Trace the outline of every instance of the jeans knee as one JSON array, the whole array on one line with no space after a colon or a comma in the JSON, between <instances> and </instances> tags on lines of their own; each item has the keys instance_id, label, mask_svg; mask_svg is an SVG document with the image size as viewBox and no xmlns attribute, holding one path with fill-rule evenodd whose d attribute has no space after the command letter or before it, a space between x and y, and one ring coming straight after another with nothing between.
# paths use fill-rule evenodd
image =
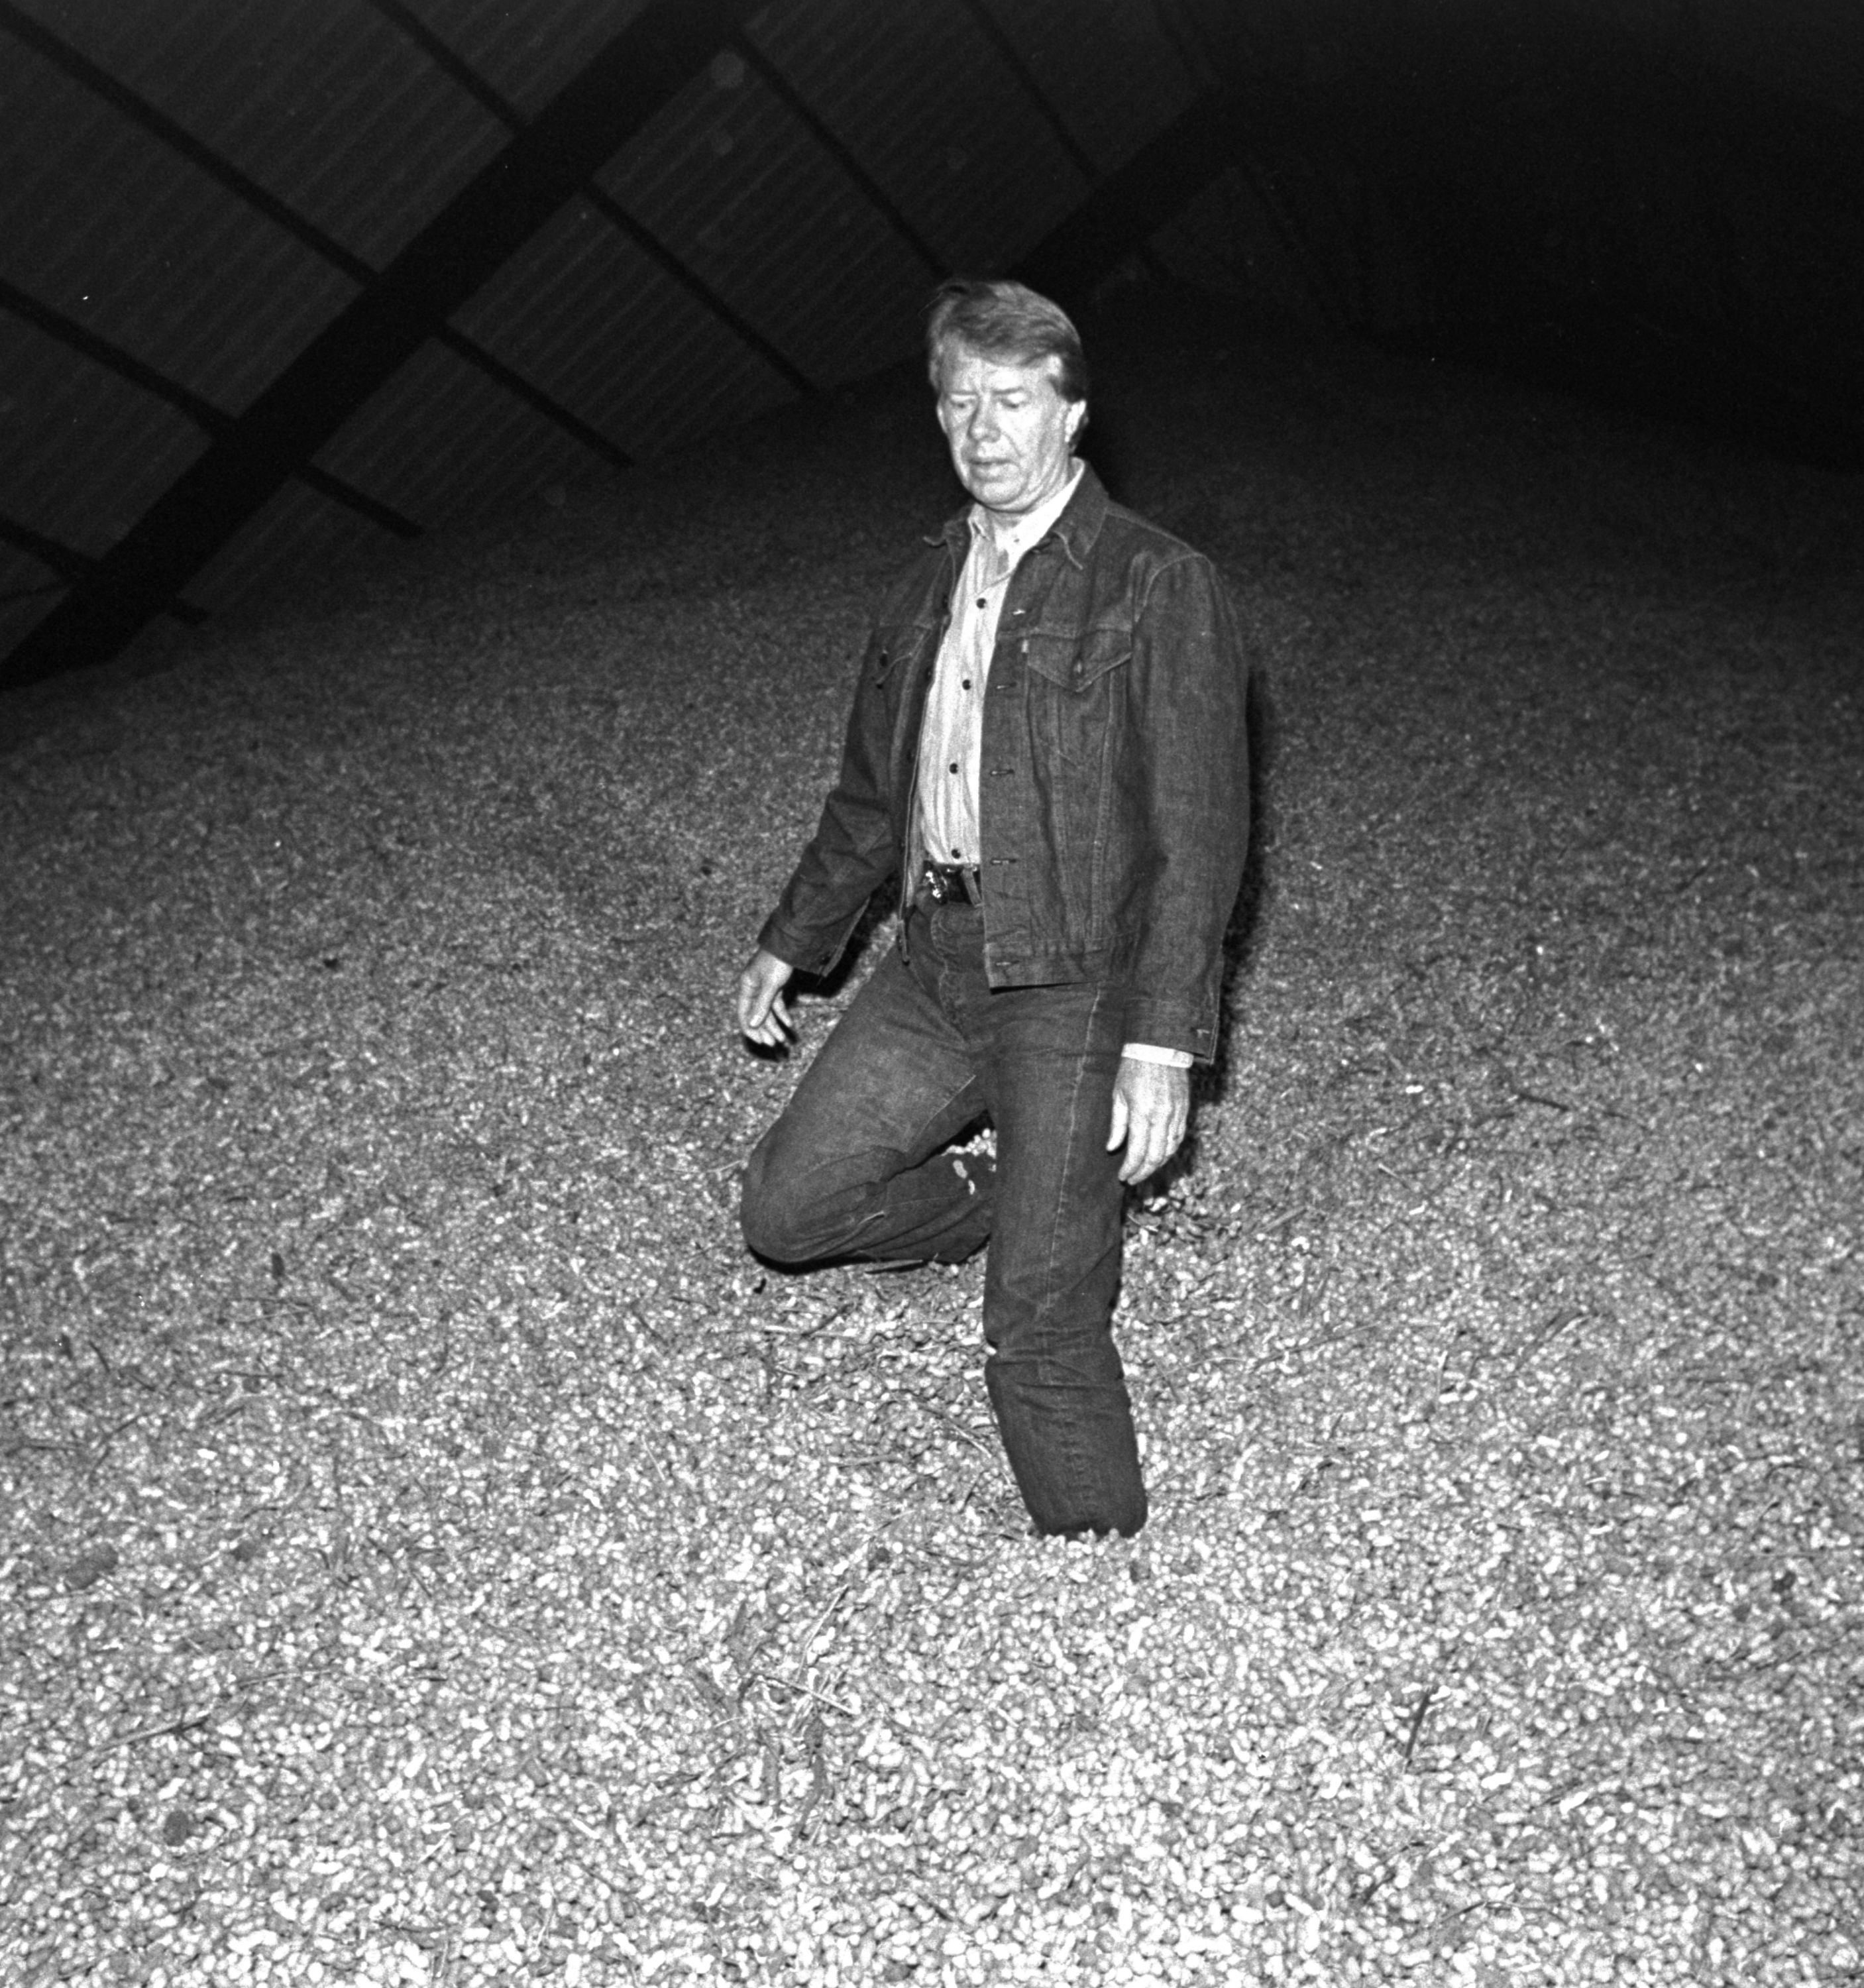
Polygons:
<instances>
[{"instance_id":1,"label":"jeans knee","mask_svg":"<svg viewBox=\"0 0 1864 1988\"><path fill-rule=\"evenodd\" d=\"M739 1216L741 1230L746 1246L755 1253L776 1263L805 1261L810 1253L803 1241L793 1197L785 1193L783 1171L773 1165L767 1138L754 1150L745 1169L741 1190Z\"/></svg>"}]
</instances>

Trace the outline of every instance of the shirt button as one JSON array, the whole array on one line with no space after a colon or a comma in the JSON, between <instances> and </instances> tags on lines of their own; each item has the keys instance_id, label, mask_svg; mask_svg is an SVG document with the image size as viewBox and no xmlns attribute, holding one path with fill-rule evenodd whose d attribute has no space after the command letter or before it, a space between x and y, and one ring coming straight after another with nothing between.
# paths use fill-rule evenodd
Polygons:
<instances>
[{"instance_id":1,"label":"shirt button","mask_svg":"<svg viewBox=\"0 0 1864 1988\"><path fill-rule=\"evenodd\" d=\"M949 769L951 773L956 774L959 769L959 762L950 762Z\"/></svg>"}]
</instances>

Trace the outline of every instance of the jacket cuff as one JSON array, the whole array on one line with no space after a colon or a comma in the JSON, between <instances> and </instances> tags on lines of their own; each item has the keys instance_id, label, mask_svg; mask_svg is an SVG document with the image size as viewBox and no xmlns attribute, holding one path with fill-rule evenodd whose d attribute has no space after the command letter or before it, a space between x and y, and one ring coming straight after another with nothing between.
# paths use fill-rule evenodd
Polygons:
<instances>
[{"instance_id":1,"label":"jacket cuff","mask_svg":"<svg viewBox=\"0 0 1864 1988\"><path fill-rule=\"evenodd\" d=\"M756 945L802 973L819 978L830 972L839 960L856 919L851 919L841 931L827 933L794 927L773 914L759 932Z\"/></svg>"},{"instance_id":2,"label":"jacket cuff","mask_svg":"<svg viewBox=\"0 0 1864 1988\"><path fill-rule=\"evenodd\" d=\"M1189 1051L1143 1043L1128 1043L1122 1046L1123 1058L1182 1069L1191 1067L1195 1060Z\"/></svg>"},{"instance_id":3,"label":"jacket cuff","mask_svg":"<svg viewBox=\"0 0 1864 1988\"><path fill-rule=\"evenodd\" d=\"M1214 1057L1218 1042L1215 1021L1185 1002L1154 999L1135 998L1129 999L1124 1019L1123 1036L1125 1042L1183 1052L1192 1062L1208 1062Z\"/></svg>"}]
</instances>

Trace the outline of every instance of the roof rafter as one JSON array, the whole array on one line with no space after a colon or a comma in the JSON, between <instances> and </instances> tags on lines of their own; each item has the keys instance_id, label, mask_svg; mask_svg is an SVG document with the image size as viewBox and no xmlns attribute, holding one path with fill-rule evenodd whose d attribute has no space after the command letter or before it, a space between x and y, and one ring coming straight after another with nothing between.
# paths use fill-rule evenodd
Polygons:
<instances>
[{"instance_id":1,"label":"roof rafter","mask_svg":"<svg viewBox=\"0 0 1864 1988\"><path fill-rule=\"evenodd\" d=\"M24 590L25 593L49 591L79 582L95 569L96 560L5 514L0 514L0 540L23 551L59 577L46 588ZM206 610L178 597L164 604L162 611L189 626L198 625L208 618ZM23 595L17 590L0 599L19 599Z\"/></svg>"},{"instance_id":2,"label":"roof rafter","mask_svg":"<svg viewBox=\"0 0 1864 1988\"><path fill-rule=\"evenodd\" d=\"M747 31L741 30L732 38L732 47L826 152L834 157L866 198L935 278L949 274L949 265L933 250L861 164L856 155L834 134L765 52L752 40Z\"/></svg>"},{"instance_id":3,"label":"roof rafter","mask_svg":"<svg viewBox=\"0 0 1864 1988\"><path fill-rule=\"evenodd\" d=\"M4 309L107 370L177 408L211 435L229 432L236 418L108 340L0 278L0 309ZM409 539L421 536L421 527L392 507L314 465L305 465L296 472L299 479L323 495L365 517L396 536Z\"/></svg>"},{"instance_id":4,"label":"roof rafter","mask_svg":"<svg viewBox=\"0 0 1864 1988\"><path fill-rule=\"evenodd\" d=\"M1091 190L1098 190L1105 184L1098 167L1076 139L985 0L961 0L962 4L1044 119L1065 155ZM1155 276L1162 274L1149 248L1142 242L1135 245L1142 258Z\"/></svg>"},{"instance_id":5,"label":"roof rafter","mask_svg":"<svg viewBox=\"0 0 1864 1988\"><path fill-rule=\"evenodd\" d=\"M682 87L726 41L754 0L651 0L528 126L472 179L307 347L99 563L93 573L12 653L5 681L18 684L108 660L140 629L456 310Z\"/></svg>"},{"instance_id":6,"label":"roof rafter","mask_svg":"<svg viewBox=\"0 0 1864 1988\"><path fill-rule=\"evenodd\" d=\"M67 44L8 0L0 0L0 26L91 93L96 96L287 233L360 283L367 283L377 274L371 266L134 90Z\"/></svg>"},{"instance_id":7,"label":"roof rafter","mask_svg":"<svg viewBox=\"0 0 1864 1988\"><path fill-rule=\"evenodd\" d=\"M793 361L713 291L678 255L593 181L582 188L582 196L597 211L797 391L806 395L814 393L814 384ZM434 64L514 134L527 128L523 115L472 66L416 17L401 0L366 0L368 3L417 45Z\"/></svg>"},{"instance_id":8,"label":"roof rafter","mask_svg":"<svg viewBox=\"0 0 1864 1988\"><path fill-rule=\"evenodd\" d=\"M1100 182L1084 201L1022 260L1016 272L1033 286L1064 303L1083 301L1096 282L1143 244L1160 225L1233 161L1237 143L1236 106L1227 93L1213 90L1199 97L1128 162Z\"/></svg>"},{"instance_id":9,"label":"roof rafter","mask_svg":"<svg viewBox=\"0 0 1864 1988\"><path fill-rule=\"evenodd\" d=\"M42 56L251 208L360 286L374 282L380 271L243 171L173 119L19 10L12 0L0 0L0 24ZM474 341L449 326L435 333L460 357L528 401L542 414L615 467L628 467L631 459L623 450L487 353ZM350 508L367 511L372 499Z\"/></svg>"}]
</instances>

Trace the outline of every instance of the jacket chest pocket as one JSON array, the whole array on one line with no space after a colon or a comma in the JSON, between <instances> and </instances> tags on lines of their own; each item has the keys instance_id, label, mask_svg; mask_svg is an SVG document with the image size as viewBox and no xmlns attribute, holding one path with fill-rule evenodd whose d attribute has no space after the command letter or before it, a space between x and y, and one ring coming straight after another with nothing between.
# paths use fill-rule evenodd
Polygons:
<instances>
[{"instance_id":1,"label":"jacket chest pocket","mask_svg":"<svg viewBox=\"0 0 1864 1988\"><path fill-rule=\"evenodd\" d=\"M885 627L877 632L870 659L870 673L875 685L890 685L890 695L898 697L901 685L909 681L912 668L930 668L935 660L937 628L932 624L910 624Z\"/></svg>"},{"instance_id":2,"label":"jacket chest pocket","mask_svg":"<svg viewBox=\"0 0 1864 1988\"><path fill-rule=\"evenodd\" d=\"M1098 767L1105 762L1123 708L1134 643L1131 627L1109 624L1067 634L1032 631L1020 645L1028 668L1031 724L1064 762L1080 767Z\"/></svg>"},{"instance_id":3,"label":"jacket chest pocket","mask_svg":"<svg viewBox=\"0 0 1864 1988\"><path fill-rule=\"evenodd\" d=\"M913 749L918 713L923 710L925 690L935 671L940 631L936 624L914 624L884 626L876 632L868 664L872 697L877 700L881 713L892 776L897 783L909 782L908 765Z\"/></svg>"}]
</instances>

